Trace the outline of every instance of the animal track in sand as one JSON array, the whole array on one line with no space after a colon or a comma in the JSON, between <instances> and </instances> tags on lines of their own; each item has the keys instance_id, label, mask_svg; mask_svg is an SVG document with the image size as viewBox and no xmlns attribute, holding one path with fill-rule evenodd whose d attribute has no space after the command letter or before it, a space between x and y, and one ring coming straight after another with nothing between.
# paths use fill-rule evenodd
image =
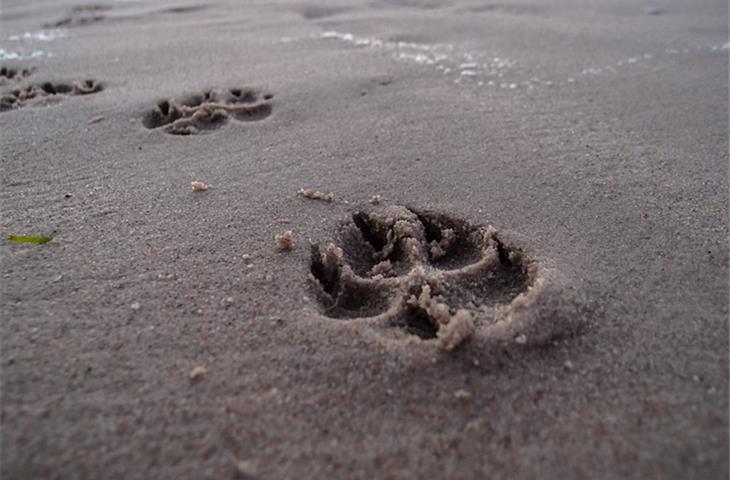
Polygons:
<instances>
[{"instance_id":1,"label":"animal track in sand","mask_svg":"<svg viewBox=\"0 0 730 480\"><path fill-rule=\"evenodd\" d=\"M86 26L101 22L114 21L125 21L140 19L150 15L165 14L180 14L195 13L208 7L204 4L187 5L157 9L149 9L145 12L127 13L114 9L111 5L97 4L91 4L77 6L69 10L67 16L56 21L44 24L45 28L71 27Z\"/></svg>"},{"instance_id":2,"label":"animal track in sand","mask_svg":"<svg viewBox=\"0 0 730 480\"><path fill-rule=\"evenodd\" d=\"M33 68L17 68L2 66L0 69L0 85L10 82L19 82L33 74L34 70Z\"/></svg>"},{"instance_id":3,"label":"animal track in sand","mask_svg":"<svg viewBox=\"0 0 730 480\"><path fill-rule=\"evenodd\" d=\"M371 5L377 7L383 7L410 8L424 10L433 10L446 7L451 3L443 0L379 0L371 3Z\"/></svg>"},{"instance_id":4,"label":"animal track in sand","mask_svg":"<svg viewBox=\"0 0 730 480\"><path fill-rule=\"evenodd\" d=\"M348 7L321 6L315 5L305 5L301 8L300 13L305 20L318 20L346 12L350 10Z\"/></svg>"},{"instance_id":5,"label":"animal track in sand","mask_svg":"<svg viewBox=\"0 0 730 480\"><path fill-rule=\"evenodd\" d=\"M52 28L87 25L99 22L106 18L105 12L111 10L113 6L100 4L88 4L74 7L69 11L67 16L57 21L48 23L43 26L46 28Z\"/></svg>"},{"instance_id":6,"label":"animal track in sand","mask_svg":"<svg viewBox=\"0 0 730 480\"><path fill-rule=\"evenodd\" d=\"M206 5L191 5L175 7L166 8L159 11L161 13L181 14L198 12L206 8Z\"/></svg>"},{"instance_id":7,"label":"animal track in sand","mask_svg":"<svg viewBox=\"0 0 730 480\"><path fill-rule=\"evenodd\" d=\"M68 83L63 83L45 82L32 84L22 88L13 89L10 93L4 94L0 98L0 112L4 112L20 108L26 105L35 99L54 97L86 95L96 93L104 89L102 84L94 80L85 80Z\"/></svg>"},{"instance_id":8,"label":"animal track in sand","mask_svg":"<svg viewBox=\"0 0 730 480\"><path fill-rule=\"evenodd\" d=\"M489 335L489 327L505 317L514 302L522 302L537 280L537 265L525 257L521 250L504 241L494 228L477 226L446 215L399 206L389 206L355 214L339 228L339 247L332 242L323 249L318 245L312 245L310 269L314 291L322 314L331 318L367 323L391 337L415 341L415 337L448 350L453 349L479 329Z\"/></svg>"},{"instance_id":9,"label":"animal track in sand","mask_svg":"<svg viewBox=\"0 0 730 480\"><path fill-rule=\"evenodd\" d=\"M151 110L146 113L143 119L143 125L149 129L161 129L168 133L176 135L188 135L202 133L220 128L230 120L242 122L260 121L268 117L272 112L272 94L262 94L257 90L249 88L232 88L224 90L210 90L200 94L188 96L179 101L173 98L161 101Z\"/></svg>"},{"instance_id":10,"label":"animal track in sand","mask_svg":"<svg viewBox=\"0 0 730 480\"><path fill-rule=\"evenodd\" d=\"M477 13L491 13L511 15L537 15L543 12L540 7L529 5L512 4L502 3L498 3L496 4L482 4L467 6L457 11L459 13L473 14Z\"/></svg>"}]
</instances>

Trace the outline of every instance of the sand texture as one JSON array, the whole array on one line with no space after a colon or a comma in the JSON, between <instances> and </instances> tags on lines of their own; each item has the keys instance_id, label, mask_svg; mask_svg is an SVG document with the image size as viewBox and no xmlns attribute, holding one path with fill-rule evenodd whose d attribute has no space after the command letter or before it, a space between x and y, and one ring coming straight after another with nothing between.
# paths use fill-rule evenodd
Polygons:
<instances>
[{"instance_id":1,"label":"sand texture","mask_svg":"<svg viewBox=\"0 0 730 480\"><path fill-rule=\"evenodd\" d=\"M120 0L98 3L4 0L0 9L0 396L1 479L477 479L727 479L728 473L728 5L726 0L501 0L358 0L352 1Z\"/></svg>"}]
</instances>

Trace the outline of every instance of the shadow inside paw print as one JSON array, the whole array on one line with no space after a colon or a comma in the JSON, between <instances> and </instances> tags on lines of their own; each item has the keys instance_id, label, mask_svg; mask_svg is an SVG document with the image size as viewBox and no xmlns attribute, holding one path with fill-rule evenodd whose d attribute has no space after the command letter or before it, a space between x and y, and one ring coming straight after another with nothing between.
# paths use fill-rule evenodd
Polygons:
<instances>
[{"instance_id":1,"label":"shadow inside paw print","mask_svg":"<svg viewBox=\"0 0 730 480\"><path fill-rule=\"evenodd\" d=\"M333 318L364 321L376 327L418 337L448 350L453 349L475 332L477 322L495 322L495 307L508 304L528 290L535 280L535 266L516 248L505 243L494 228L475 226L450 216L398 206L390 206L367 213L358 211L339 231L339 246L332 243L322 249L317 245L312 246L311 271L315 293L324 315Z\"/></svg>"},{"instance_id":2,"label":"shadow inside paw print","mask_svg":"<svg viewBox=\"0 0 730 480\"><path fill-rule=\"evenodd\" d=\"M18 88L0 97L0 112L12 110L20 108L26 105L31 101L35 99L62 96L73 96L93 94L103 90L102 84L94 80L84 80L67 83L62 83L46 82L29 85L23 88Z\"/></svg>"},{"instance_id":3,"label":"shadow inside paw print","mask_svg":"<svg viewBox=\"0 0 730 480\"><path fill-rule=\"evenodd\" d=\"M149 129L161 128L168 133L176 135L187 135L201 133L219 128L232 119L242 122L257 121L267 118L272 113L271 94L261 95L258 91L251 89L233 88L223 91L210 90L201 94L188 96L179 102L174 99L159 101L155 108L148 112L143 119L144 126Z\"/></svg>"}]
</instances>

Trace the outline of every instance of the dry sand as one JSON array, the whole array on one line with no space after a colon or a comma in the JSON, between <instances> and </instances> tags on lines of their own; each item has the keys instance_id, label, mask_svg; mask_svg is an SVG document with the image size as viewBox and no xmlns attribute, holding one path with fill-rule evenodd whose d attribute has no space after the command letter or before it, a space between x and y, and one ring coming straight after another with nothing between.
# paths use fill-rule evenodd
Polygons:
<instances>
[{"instance_id":1,"label":"dry sand","mask_svg":"<svg viewBox=\"0 0 730 480\"><path fill-rule=\"evenodd\" d=\"M384 0L343 2L119 1L81 8L74 2L4 0L1 15L2 246L2 479L54 478L159 479L292 478L728 478L728 6L726 1L534 0ZM342 246L342 258L312 277L310 244ZM456 315L473 323L451 352L437 345ZM51 235L46 245L9 244L7 235ZM313 201L295 193L301 188L333 193L334 202ZM295 241L292 251L278 251L274 237L292 230ZM390 227L385 212L401 204L404 208ZM205 182L210 189L191 192L192 181ZM373 259L372 246L391 249ZM413 212L436 212L414 220Z\"/></svg>"}]
</instances>

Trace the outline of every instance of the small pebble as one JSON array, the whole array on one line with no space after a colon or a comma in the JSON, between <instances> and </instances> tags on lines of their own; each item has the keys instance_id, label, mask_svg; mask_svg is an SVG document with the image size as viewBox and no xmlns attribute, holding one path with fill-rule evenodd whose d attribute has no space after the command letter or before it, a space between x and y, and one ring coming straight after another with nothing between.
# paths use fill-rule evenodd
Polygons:
<instances>
[{"instance_id":1,"label":"small pebble","mask_svg":"<svg viewBox=\"0 0 730 480\"><path fill-rule=\"evenodd\" d=\"M515 342L521 345L525 345L527 343L527 339L526 335L522 334L520 334L515 337Z\"/></svg>"},{"instance_id":2,"label":"small pebble","mask_svg":"<svg viewBox=\"0 0 730 480\"><path fill-rule=\"evenodd\" d=\"M139 310L141 308L141 304L139 302L135 302L130 305L130 307L131 309L137 311L135 310Z\"/></svg>"}]
</instances>

